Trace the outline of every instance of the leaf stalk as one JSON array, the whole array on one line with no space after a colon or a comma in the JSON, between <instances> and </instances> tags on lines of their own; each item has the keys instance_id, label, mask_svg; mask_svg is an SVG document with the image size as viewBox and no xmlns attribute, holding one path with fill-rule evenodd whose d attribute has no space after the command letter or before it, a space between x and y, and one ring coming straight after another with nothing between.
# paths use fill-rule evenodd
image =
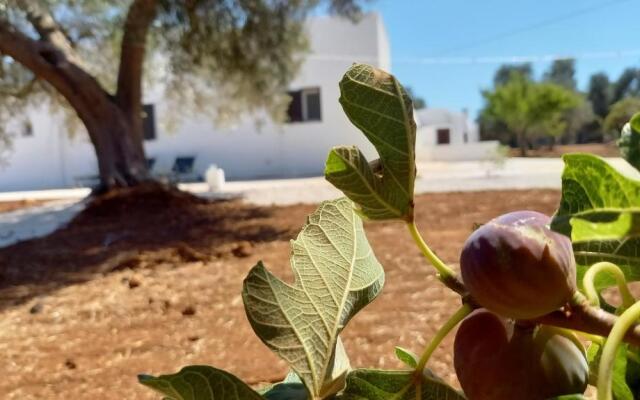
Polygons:
<instances>
[{"instance_id":1,"label":"leaf stalk","mask_svg":"<svg viewBox=\"0 0 640 400\"><path fill-rule=\"evenodd\" d=\"M424 240L418 230L414 220L407 222L407 226L413 239L425 257L435 268L437 272L439 280L452 290L462 295L467 294L463 284L458 278L456 273L439 258L431 249Z\"/></svg>"},{"instance_id":2,"label":"leaf stalk","mask_svg":"<svg viewBox=\"0 0 640 400\"><path fill-rule=\"evenodd\" d=\"M473 311L473 307L470 304L464 303L445 323L437 332L422 354L417 366L416 367L416 373L421 375L428 361L435 350L454 327L468 315Z\"/></svg>"},{"instance_id":3,"label":"leaf stalk","mask_svg":"<svg viewBox=\"0 0 640 400\"><path fill-rule=\"evenodd\" d=\"M617 320L612 329L608 337L605 341L599 366L597 386L598 390L597 395L598 400L612 400L612 384L613 366L618 347L623 340L626 333L629 329L640 317L640 302L637 302L622 313Z\"/></svg>"},{"instance_id":4,"label":"leaf stalk","mask_svg":"<svg viewBox=\"0 0 640 400\"><path fill-rule=\"evenodd\" d=\"M632 306L636 302L628 287L624 273L618 266L610 262L599 262L594 264L588 269L583 278L583 285L586 297L593 306L600 307L600 299L595 284L595 277L602 272L607 272L613 275L615 279L622 298L624 308L626 309Z\"/></svg>"}]
</instances>

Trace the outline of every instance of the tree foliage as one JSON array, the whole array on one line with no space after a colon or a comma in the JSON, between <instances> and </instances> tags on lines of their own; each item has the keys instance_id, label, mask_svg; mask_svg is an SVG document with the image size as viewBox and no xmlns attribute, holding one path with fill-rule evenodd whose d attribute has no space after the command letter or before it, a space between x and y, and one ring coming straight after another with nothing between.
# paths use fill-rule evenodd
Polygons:
<instances>
[{"instance_id":1,"label":"tree foliage","mask_svg":"<svg viewBox=\"0 0 640 400\"><path fill-rule=\"evenodd\" d=\"M512 75L515 73L520 75L526 79L530 80L533 79L533 72L532 67L530 63L524 63L522 64L507 64L500 66L498 70L495 73L493 82L495 87L506 84L510 81Z\"/></svg>"},{"instance_id":2,"label":"tree foliage","mask_svg":"<svg viewBox=\"0 0 640 400\"><path fill-rule=\"evenodd\" d=\"M616 82L612 86L612 96L611 103L616 103L627 97L640 97L640 69L631 67L625 69L621 74Z\"/></svg>"},{"instance_id":3,"label":"tree foliage","mask_svg":"<svg viewBox=\"0 0 640 400\"><path fill-rule=\"evenodd\" d=\"M184 109L212 113L221 118L230 117L247 108L266 108L272 115L282 118L283 105L288 101L285 93L288 83L296 73L307 45L303 21L319 1L232 1L196 0L187 2L171 0L147 1L156 11L148 37L136 39L147 43L148 53L145 63L148 82L164 83L167 95L184 105L186 99L191 106ZM144 1L117 0L113 1L95 0L85 1L63 0L9 0L0 13L3 24L8 24L35 39L42 39L34 20L42 7L53 18L82 65L111 93L116 90L120 45L127 27L125 23L127 14L133 5ZM34 73L5 55L2 59L0 81L4 94L11 90L25 99L38 89L51 89L43 79L39 79ZM360 11L357 1L333 0L328 5L332 11L357 17Z\"/></svg>"},{"instance_id":4,"label":"tree foliage","mask_svg":"<svg viewBox=\"0 0 640 400\"><path fill-rule=\"evenodd\" d=\"M563 119L565 112L574 108L580 104L581 99L571 91L552 83L540 83L534 82L519 73L512 73L508 81L492 90L483 92L483 96L486 103L482 113L484 118L491 121L501 121L507 129L517 137L522 156L526 154L529 140L534 137L547 136L555 137L561 134L567 126Z\"/></svg>"},{"instance_id":5,"label":"tree foliage","mask_svg":"<svg viewBox=\"0 0 640 400\"><path fill-rule=\"evenodd\" d=\"M559 60L554 60L549 70L544 75L544 80L564 87L570 90L575 91L577 87L575 76L575 59L557 59Z\"/></svg>"},{"instance_id":6,"label":"tree foliage","mask_svg":"<svg viewBox=\"0 0 640 400\"><path fill-rule=\"evenodd\" d=\"M282 121L288 100L286 93L288 83L296 74L307 46L303 23L309 12L324 3L329 11L355 17L360 13L359 0L265 0L245 1L193 0L189 1L167 0L5 0L0 6L0 117L0 127L4 126L8 118L23 114L27 107L42 102L67 109L70 120L80 117L95 147L103 186L136 184L148 178L142 141L142 105L144 84L155 83L154 89L164 93L164 98L182 111L169 117L188 117L194 113L205 113L218 120L233 118L248 111L264 110L272 118Z\"/></svg>"},{"instance_id":7,"label":"tree foliage","mask_svg":"<svg viewBox=\"0 0 640 400\"><path fill-rule=\"evenodd\" d=\"M630 120L632 116L640 111L640 98L636 97L629 97L619 101L611 106L611 109L604 121L603 126L604 132L617 136L625 124Z\"/></svg>"},{"instance_id":8,"label":"tree foliage","mask_svg":"<svg viewBox=\"0 0 640 400\"><path fill-rule=\"evenodd\" d=\"M588 88L588 98L591 102L593 106L593 112L602 118L605 118L608 112L612 96L611 89L611 84L608 76L604 73L601 72L591 75Z\"/></svg>"},{"instance_id":9,"label":"tree foliage","mask_svg":"<svg viewBox=\"0 0 640 400\"><path fill-rule=\"evenodd\" d=\"M427 107L427 104L424 98L415 93L411 87L407 86L405 89L407 93L412 100L414 109L418 110L423 109Z\"/></svg>"}]
</instances>

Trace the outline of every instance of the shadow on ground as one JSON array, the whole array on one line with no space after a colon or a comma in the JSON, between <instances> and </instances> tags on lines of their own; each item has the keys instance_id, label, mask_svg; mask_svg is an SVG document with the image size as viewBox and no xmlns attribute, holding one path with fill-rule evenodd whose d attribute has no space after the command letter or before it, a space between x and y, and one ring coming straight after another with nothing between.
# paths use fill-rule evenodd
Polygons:
<instances>
[{"instance_id":1,"label":"shadow on ground","mask_svg":"<svg viewBox=\"0 0 640 400\"><path fill-rule=\"evenodd\" d=\"M126 268L133 269L151 267L160 262L206 262L217 258L250 256L254 244L293 237L299 226L279 222L278 209L245 205L238 200L205 200L186 193L154 186L120 191L95 199L65 227L47 236L22 242L0 249L0 308L20 304L69 284L87 281L97 276Z\"/></svg>"}]
</instances>

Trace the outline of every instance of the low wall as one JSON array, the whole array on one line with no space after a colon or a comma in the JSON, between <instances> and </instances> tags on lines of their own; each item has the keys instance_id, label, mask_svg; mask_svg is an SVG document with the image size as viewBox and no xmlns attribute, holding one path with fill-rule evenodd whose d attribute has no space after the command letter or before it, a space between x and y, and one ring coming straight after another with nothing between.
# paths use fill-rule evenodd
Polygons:
<instances>
[{"instance_id":1,"label":"low wall","mask_svg":"<svg viewBox=\"0 0 640 400\"><path fill-rule=\"evenodd\" d=\"M463 144L455 144L428 146L421 146L416 148L416 157L418 161L475 161L492 160L500 157L498 141L482 141Z\"/></svg>"}]
</instances>

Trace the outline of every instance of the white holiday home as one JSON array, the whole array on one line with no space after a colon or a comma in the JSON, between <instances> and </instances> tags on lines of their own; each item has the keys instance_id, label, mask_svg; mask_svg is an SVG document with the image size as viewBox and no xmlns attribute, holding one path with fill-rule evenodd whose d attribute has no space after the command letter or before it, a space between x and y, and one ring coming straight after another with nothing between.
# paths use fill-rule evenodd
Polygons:
<instances>
[{"instance_id":1,"label":"white holiday home","mask_svg":"<svg viewBox=\"0 0 640 400\"><path fill-rule=\"evenodd\" d=\"M304 63L298 76L291 82L290 90L293 100L290 109L290 122L281 125L271 124L256 126L255 119L247 116L231 127L217 128L208 117L190 119L182 123L175 131L165 133L158 122L167 112L181 112L174 109L168 110L161 97L145 99L147 115L145 130L145 148L153 174L163 175L178 171L183 179L200 179L211 164L224 169L227 179L244 179L317 175L322 172L327 154L332 146L343 144L357 144L371 157L375 154L363 135L351 125L338 102L339 94L338 81L353 62L365 62L390 71L390 56L388 39L380 16L373 13L365 16L357 23L339 17L319 17L311 19L307 25L311 48L311 53ZM24 190L82 186L94 183L97 172L97 163L93 149L84 131L69 137L64 125L44 108L29 112L29 122L11 127L15 138L12 149L6 154L4 165L0 165L0 191Z\"/></svg>"},{"instance_id":2,"label":"white holiday home","mask_svg":"<svg viewBox=\"0 0 640 400\"><path fill-rule=\"evenodd\" d=\"M228 180L299 177L322 174L326 157L332 147L338 145L358 145L370 160L376 158L375 152L364 136L348 121L339 103L339 81L353 62L364 62L389 71L391 66L389 42L381 17L372 12L356 23L337 17L319 17L310 19L307 26L311 50L298 75L290 84L291 105L289 111L290 122L281 125L270 123L258 127L253 116L244 116L233 127L217 128L208 117L187 119L171 132L163 130L161 120L168 113L180 113L164 102L161 95L145 97L145 148L152 173L157 176L170 176L179 180L198 180L203 178L207 169L212 165L222 168ZM85 131L69 136L66 126L46 109L39 108L29 111L27 124L16 124L10 127L15 137L12 150L5 155L0 166L0 191L9 191L86 186L97 183L97 161ZM417 113L418 133L418 157L425 159L459 159L462 153L467 159L472 146L459 147L459 141L477 142L477 129L466 125L469 119L445 110L429 109ZM448 137L443 131L449 129Z\"/></svg>"},{"instance_id":3,"label":"white holiday home","mask_svg":"<svg viewBox=\"0 0 640 400\"><path fill-rule=\"evenodd\" d=\"M490 159L496 156L499 144L497 141L480 141L478 124L470 118L466 110L456 111L439 108L428 108L415 111L415 118L417 123L416 154L418 160L427 161L461 161Z\"/></svg>"}]
</instances>

